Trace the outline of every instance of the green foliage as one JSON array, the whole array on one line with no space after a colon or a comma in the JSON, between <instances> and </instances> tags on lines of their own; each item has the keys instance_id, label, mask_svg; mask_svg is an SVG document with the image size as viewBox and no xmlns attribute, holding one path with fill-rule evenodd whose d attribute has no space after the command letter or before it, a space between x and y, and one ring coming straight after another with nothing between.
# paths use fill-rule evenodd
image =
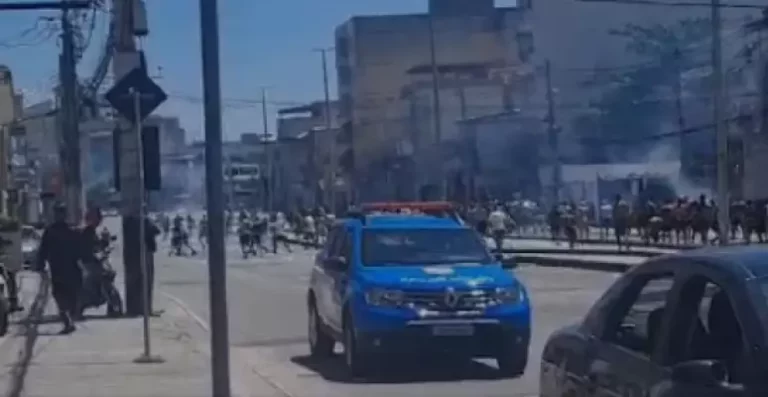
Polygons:
<instances>
[{"instance_id":1,"label":"green foliage","mask_svg":"<svg viewBox=\"0 0 768 397\"><path fill-rule=\"evenodd\" d=\"M682 20L670 25L655 24L650 26L627 24L623 28L610 30L609 34L624 40L627 53L632 54L632 58L641 58L634 66L614 70L597 72L585 85L598 89L601 93L593 105L599 110L599 115L586 114L576 120L574 127L584 146L588 162L608 159L619 160L632 160L633 156L645 153L657 142L642 144L649 137L659 133L665 113L674 102L665 99L677 84L680 72L697 66L694 56L701 53L700 48L711 37L710 20L705 18L691 18ZM629 144L604 145L605 141L624 141Z\"/></svg>"}]
</instances>

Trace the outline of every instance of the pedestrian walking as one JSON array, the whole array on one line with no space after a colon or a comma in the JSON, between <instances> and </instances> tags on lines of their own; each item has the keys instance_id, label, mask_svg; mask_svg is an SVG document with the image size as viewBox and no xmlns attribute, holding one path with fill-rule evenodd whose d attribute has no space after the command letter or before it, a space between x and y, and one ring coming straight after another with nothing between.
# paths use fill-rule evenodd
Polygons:
<instances>
[{"instance_id":1,"label":"pedestrian walking","mask_svg":"<svg viewBox=\"0 0 768 397\"><path fill-rule=\"evenodd\" d=\"M60 317L63 327L60 334L70 334L76 330L74 322L78 306L78 299L82 284L82 273L79 263L82 254L80 233L66 222L67 214L67 208L61 203L55 205L53 212L54 220L43 232L36 265L39 271L45 271L47 263L50 270L52 294L59 310Z\"/></svg>"}]
</instances>

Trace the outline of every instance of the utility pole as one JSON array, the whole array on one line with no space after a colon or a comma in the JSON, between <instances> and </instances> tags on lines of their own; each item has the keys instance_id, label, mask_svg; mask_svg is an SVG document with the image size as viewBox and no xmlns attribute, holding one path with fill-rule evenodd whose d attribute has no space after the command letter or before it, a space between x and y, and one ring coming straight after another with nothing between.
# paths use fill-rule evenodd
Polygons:
<instances>
[{"instance_id":1,"label":"utility pole","mask_svg":"<svg viewBox=\"0 0 768 397\"><path fill-rule=\"evenodd\" d=\"M76 224L81 221L83 206L83 194L80 158L79 107L77 92L76 58L75 53L74 34L68 11L74 9L86 9L92 6L92 1L72 0L60 1L0 3L0 11L49 10L61 10L62 44L62 52L59 58L60 100L61 104L59 149L60 153L60 165L64 170L64 197L69 209L70 222Z\"/></svg>"},{"instance_id":2,"label":"utility pole","mask_svg":"<svg viewBox=\"0 0 768 397\"><path fill-rule=\"evenodd\" d=\"M79 100L78 96L75 47L73 27L70 20L70 11L64 7L61 14L62 40L62 53L60 57L61 111L61 132L62 136L61 145L61 165L64 170L65 201L67 205L70 221L74 226L82 221L84 202L81 169L81 161L79 123Z\"/></svg>"},{"instance_id":3,"label":"utility pole","mask_svg":"<svg viewBox=\"0 0 768 397\"><path fill-rule=\"evenodd\" d=\"M712 40L713 90L713 119L717 144L717 178L719 241L721 245L727 245L729 241L730 210L728 146L728 131L723 118L724 94L722 54L721 19L720 0L712 0L711 4Z\"/></svg>"},{"instance_id":4,"label":"utility pole","mask_svg":"<svg viewBox=\"0 0 768 397\"><path fill-rule=\"evenodd\" d=\"M328 69L327 58L327 52L333 50L333 48L321 49L315 50L321 53L324 90L325 110L325 117L326 139L328 139L328 150L329 164L325 172L325 188L327 196L326 203L331 213L335 213L336 209L335 204L335 177L337 165L336 158L336 134L332 133L333 123L330 94Z\"/></svg>"},{"instance_id":5,"label":"utility pole","mask_svg":"<svg viewBox=\"0 0 768 397\"><path fill-rule=\"evenodd\" d=\"M548 138L551 154L552 176L552 192L551 194L553 205L559 202L560 189L562 182L562 169L559 144L559 127L556 123L556 119L554 99L554 89L552 83L551 63L548 59L545 63L545 83L547 107L546 123L547 123Z\"/></svg>"},{"instance_id":6,"label":"utility pole","mask_svg":"<svg viewBox=\"0 0 768 397\"><path fill-rule=\"evenodd\" d=\"M441 147L442 135L442 127L441 122L442 118L441 109L439 71L436 53L436 36L434 24L434 16L431 10L428 13L429 47L432 78L433 100L433 114L435 150L437 155L433 163L438 167L440 198L445 200L446 196L446 186L447 180L443 172L443 159Z\"/></svg>"},{"instance_id":7,"label":"utility pole","mask_svg":"<svg viewBox=\"0 0 768 397\"><path fill-rule=\"evenodd\" d=\"M262 116L263 132L263 136L261 141L263 146L265 159L266 178L264 183L265 193L264 198L265 202L264 204L267 211L271 212L273 204L272 201L273 194L272 192L274 184L273 182L272 157L272 151L270 146L269 137L267 106L267 92L266 87L262 87L261 92Z\"/></svg>"},{"instance_id":8,"label":"utility pole","mask_svg":"<svg viewBox=\"0 0 768 397\"><path fill-rule=\"evenodd\" d=\"M205 136L206 185L209 246L208 252L211 330L211 343L212 397L231 397L230 377L228 315L226 286L226 267L223 176L222 167L222 122L220 76L218 9L218 0L199 0L199 7L202 56Z\"/></svg>"}]
</instances>

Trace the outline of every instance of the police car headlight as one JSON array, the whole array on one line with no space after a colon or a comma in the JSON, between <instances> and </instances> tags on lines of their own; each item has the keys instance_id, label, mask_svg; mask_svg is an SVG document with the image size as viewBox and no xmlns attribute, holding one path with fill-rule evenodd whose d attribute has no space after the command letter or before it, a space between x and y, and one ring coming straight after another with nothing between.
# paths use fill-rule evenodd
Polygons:
<instances>
[{"instance_id":1,"label":"police car headlight","mask_svg":"<svg viewBox=\"0 0 768 397\"><path fill-rule=\"evenodd\" d=\"M497 288L494 292L494 299L495 303L500 304L516 304L522 301L524 297L524 293L521 287L516 285L516 286L501 288Z\"/></svg>"},{"instance_id":2,"label":"police car headlight","mask_svg":"<svg viewBox=\"0 0 768 397\"><path fill-rule=\"evenodd\" d=\"M365 293L366 302L371 305L378 306L399 306L403 304L404 300L404 292L397 290L373 289Z\"/></svg>"}]
</instances>

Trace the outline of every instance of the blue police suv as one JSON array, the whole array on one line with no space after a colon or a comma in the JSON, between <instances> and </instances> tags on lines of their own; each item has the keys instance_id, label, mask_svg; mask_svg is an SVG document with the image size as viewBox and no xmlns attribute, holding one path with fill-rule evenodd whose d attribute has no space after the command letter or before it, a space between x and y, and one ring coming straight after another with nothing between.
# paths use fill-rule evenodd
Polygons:
<instances>
[{"instance_id":1,"label":"blue police suv","mask_svg":"<svg viewBox=\"0 0 768 397\"><path fill-rule=\"evenodd\" d=\"M332 227L327 241L316 256L307 296L308 314L308 337L312 356L331 356L336 342L343 344L345 363L353 376L365 376L380 357L406 353L452 352L472 357L496 359L502 376L522 376L527 363L531 330L531 309L526 289L513 274L503 269L500 258L490 254L481 236L461 222L450 203L422 202L418 203L385 203L364 205L362 210L340 220Z\"/></svg>"}]
</instances>

